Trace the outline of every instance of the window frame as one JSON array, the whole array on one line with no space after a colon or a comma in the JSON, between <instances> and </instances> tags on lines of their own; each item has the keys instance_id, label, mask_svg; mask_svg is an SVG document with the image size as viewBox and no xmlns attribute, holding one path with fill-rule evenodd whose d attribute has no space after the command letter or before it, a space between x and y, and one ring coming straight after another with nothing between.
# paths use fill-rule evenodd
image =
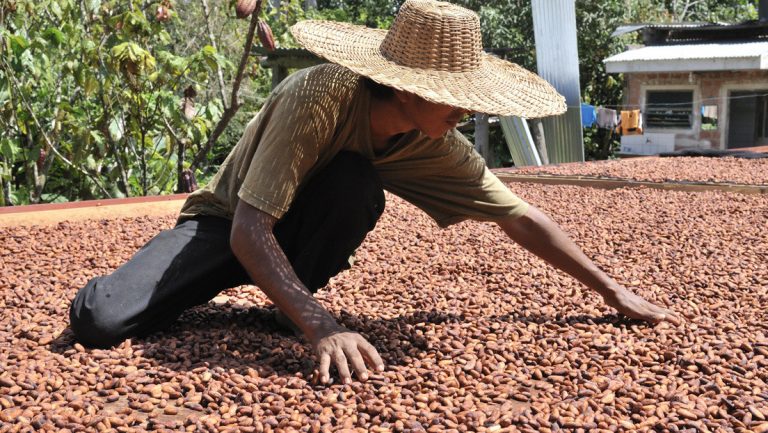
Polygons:
<instances>
[{"instance_id":1,"label":"window frame","mask_svg":"<svg viewBox=\"0 0 768 433\"><path fill-rule=\"evenodd\" d=\"M643 130L648 132L661 133L688 134L694 134L701 130L701 102L699 86L695 84L688 85L680 84L672 84L668 85L645 85L641 86L641 97L640 106L642 107L643 119ZM692 91L692 119L690 128L671 127L671 128L649 126L646 121L648 91L653 92L661 92Z\"/></svg>"}]
</instances>

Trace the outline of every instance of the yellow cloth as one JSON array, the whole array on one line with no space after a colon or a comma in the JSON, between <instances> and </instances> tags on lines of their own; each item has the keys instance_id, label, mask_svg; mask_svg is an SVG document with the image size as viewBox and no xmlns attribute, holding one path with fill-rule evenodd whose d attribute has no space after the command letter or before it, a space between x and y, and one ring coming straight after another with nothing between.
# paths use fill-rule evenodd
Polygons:
<instances>
[{"instance_id":1,"label":"yellow cloth","mask_svg":"<svg viewBox=\"0 0 768 433\"><path fill-rule=\"evenodd\" d=\"M274 90L260 111L248 124L241 139L231 152L209 184L189 196L182 209L180 220L196 215L213 215L231 219L239 199L279 219L283 216L306 181L331 161L340 150L354 151L371 160L387 190L409 201L426 212L442 227L468 219L493 221L508 215L521 216L528 210L528 204L516 196L488 170L482 158L464 136L453 128L441 139L432 139L416 131L405 134L383 155L375 155L370 137L369 112L370 93L360 76L345 68L334 64L325 64L295 72Z\"/></svg>"},{"instance_id":2,"label":"yellow cloth","mask_svg":"<svg viewBox=\"0 0 768 433\"><path fill-rule=\"evenodd\" d=\"M621 118L619 126L617 128L618 132L623 135L639 135L643 134L642 119L640 110L626 110L621 112Z\"/></svg>"}]
</instances>

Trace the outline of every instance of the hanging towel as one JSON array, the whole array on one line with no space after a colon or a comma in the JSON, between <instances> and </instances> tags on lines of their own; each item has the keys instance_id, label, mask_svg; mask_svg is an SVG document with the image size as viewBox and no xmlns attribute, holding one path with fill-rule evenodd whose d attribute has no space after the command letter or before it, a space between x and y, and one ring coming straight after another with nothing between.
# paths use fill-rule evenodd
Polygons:
<instances>
[{"instance_id":1,"label":"hanging towel","mask_svg":"<svg viewBox=\"0 0 768 433\"><path fill-rule=\"evenodd\" d=\"M620 122L618 128L619 133L623 135L643 135L642 120L642 116L640 110L637 110L624 110L620 112L621 116Z\"/></svg>"},{"instance_id":2,"label":"hanging towel","mask_svg":"<svg viewBox=\"0 0 768 433\"><path fill-rule=\"evenodd\" d=\"M707 106L702 106L702 113L703 117L711 118L713 119L717 119L718 110L718 106L716 105L705 105Z\"/></svg>"},{"instance_id":3,"label":"hanging towel","mask_svg":"<svg viewBox=\"0 0 768 433\"><path fill-rule=\"evenodd\" d=\"M603 107L599 107L597 110L597 124L599 128L610 129L614 129L618 125L618 121L617 114L616 110L610 109Z\"/></svg>"},{"instance_id":4,"label":"hanging towel","mask_svg":"<svg viewBox=\"0 0 768 433\"><path fill-rule=\"evenodd\" d=\"M581 103L581 113L582 125L584 128L588 128L592 126L595 122L596 118L596 114L595 107L589 104Z\"/></svg>"}]
</instances>

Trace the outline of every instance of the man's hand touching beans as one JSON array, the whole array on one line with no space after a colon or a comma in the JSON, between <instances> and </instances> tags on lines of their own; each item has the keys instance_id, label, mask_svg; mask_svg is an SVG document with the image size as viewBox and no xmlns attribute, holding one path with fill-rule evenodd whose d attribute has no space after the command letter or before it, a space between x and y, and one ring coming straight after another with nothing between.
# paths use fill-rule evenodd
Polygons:
<instances>
[{"instance_id":1,"label":"man's hand touching beans","mask_svg":"<svg viewBox=\"0 0 768 433\"><path fill-rule=\"evenodd\" d=\"M673 311L656 305L633 293L622 286L619 286L608 292L602 295L607 304L614 308L620 313L630 318L654 322L668 321L676 325L681 323L680 317Z\"/></svg>"},{"instance_id":2,"label":"man's hand touching beans","mask_svg":"<svg viewBox=\"0 0 768 433\"><path fill-rule=\"evenodd\" d=\"M341 326L320 336L317 340L312 342L319 364L316 374L319 379L320 383L326 384L330 382L330 376L329 371L331 363L335 365L339 374L341 382L345 384L351 383L350 365L358 379L364 381L368 379L368 368L380 372L384 370L384 363L375 348L359 334L351 331Z\"/></svg>"}]
</instances>

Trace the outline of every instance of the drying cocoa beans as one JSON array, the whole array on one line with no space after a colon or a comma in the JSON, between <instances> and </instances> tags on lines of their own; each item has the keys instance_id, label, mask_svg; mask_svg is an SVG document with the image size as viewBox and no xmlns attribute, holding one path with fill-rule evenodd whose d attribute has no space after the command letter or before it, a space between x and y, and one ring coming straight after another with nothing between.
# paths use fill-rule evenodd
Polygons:
<instances>
[{"instance_id":1,"label":"drying cocoa beans","mask_svg":"<svg viewBox=\"0 0 768 433\"><path fill-rule=\"evenodd\" d=\"M638 189L603 189L511 183L517 194L545 211L567 231L594 261L628 289L687 316L685 323L651 325L620 318L596 294L514 244L492 223L465 222L442 230L416 208L389 194L385 213L358 251L355 266L337 276L316 296L342 324L363 334L378 350L387 364L386 371L350 385L315 386L310 378L314 359L310 346L274 324L270 303L256 287L246 286L226 290L209 303L187 311L166 331L127 341L111 349L88 349L74 341L67 327L69 302L89 278L113 271L158 231L173 226L175 215L58 224L50 227L0 228L0 431L100 431L311 432L556 432L660 431L679 432L768 432L768 337L764 326L768 301L768 235L764 230L768 197L715 192L695 193Z\"/></svg>"},{"instance_id":2,"label":"drying cocoa beans","mask_svg":"<svg viewBox=\"0 0 768 433\"><path fill-rule=\"evenodd\" d=\"M768 185L768 158L758 159L746 159L730 157L717 158L705 157L675 157L671 158L636 158L555 165L540 167L527 167L507 170L512 173L527 174L543 174L559 176L584 176L602 178L657 182L704 182L755 185Z\"/></svg>"}]
</instances>

